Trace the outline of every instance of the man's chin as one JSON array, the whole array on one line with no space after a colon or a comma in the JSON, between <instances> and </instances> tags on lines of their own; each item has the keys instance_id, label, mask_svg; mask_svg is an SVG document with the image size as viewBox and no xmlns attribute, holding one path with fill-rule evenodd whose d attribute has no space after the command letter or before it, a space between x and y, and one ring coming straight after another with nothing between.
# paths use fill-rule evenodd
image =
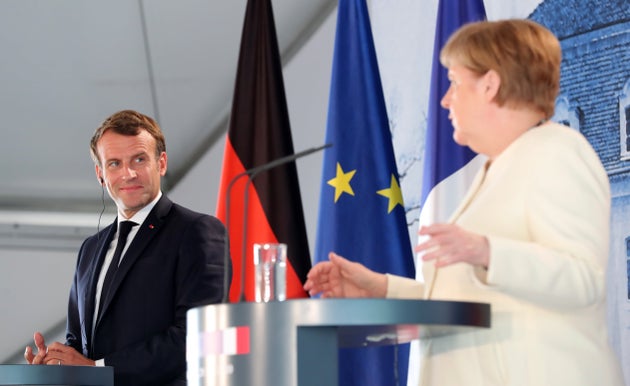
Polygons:
<instances>
[{"instance_id":1,"label":"man's chin","mask_svg":"<svg viewBox=\"0 0 630 386\"><path fill-rule=\"evenodd\" d=\"M136 199L138 200L120 200L116 202L116 204L119 210L126 214L131 213L135 213L146 206L150 201L146 200Z\"/></svg>"}]
</instances>

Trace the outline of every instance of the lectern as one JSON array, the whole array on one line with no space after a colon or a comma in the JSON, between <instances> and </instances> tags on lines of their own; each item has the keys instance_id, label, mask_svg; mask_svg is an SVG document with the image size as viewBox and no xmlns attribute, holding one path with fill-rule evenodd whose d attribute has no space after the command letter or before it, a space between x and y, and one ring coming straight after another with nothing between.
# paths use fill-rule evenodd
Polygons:
<instances>
[{"instance_id":1,"label":"lectern","mask_svg":"<svg viewBox=\"0 0 630 386\"><path fill-rule=\"evenodd\" d=\"M359 347L405 343L418 338L460 333L474 329L490 327L490 305L483 303L423 300L376 299L297 299L281 302L220 304L203 306L189 310L187 316L187 347L188 385L246 386L253 385L293 386L338 385L338 348L343 347Z\"/></svg>"},{"instance_id":2,"label":"lectern","mask_svg":"<svg viewBox=\"0 0 630 386\"><path fill-rule=\"evenodd\" d=\"M114 375L112 367L77 366L28 365L0 365L0 385L47 385L51 386L55 385L74 386L114 386Z\"/></svg>"}]
</instances>

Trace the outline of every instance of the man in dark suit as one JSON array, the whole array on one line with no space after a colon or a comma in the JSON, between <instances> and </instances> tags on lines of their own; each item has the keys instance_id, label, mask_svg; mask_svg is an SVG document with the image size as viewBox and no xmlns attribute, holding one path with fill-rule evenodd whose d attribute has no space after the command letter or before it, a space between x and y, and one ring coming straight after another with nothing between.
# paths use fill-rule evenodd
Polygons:
<instances>
[{"instance_id":1,"label":"man in dark suit","mask_svg":"<svg viewBox=\"0 0 630 386\"><path fill-rule=\"evenodd\" d=\"M98 180L105 188L118 207L118 217L112 224L84 241L80 249L69 300L66 343L55 342L47 347L41 334L35 333L36 356L28 346L24 356L29 363L37 364L114 366L115 386L134 385L186 385L186 311L196 305L220 302L223 297L224 266L223 255L225 228L216 218L191 211L170 201L160 190L160 181L168 169L164 137L157 123L151 118L129 109L112 115L97 129L91 141L91 151ZM119 239L119 234L128 232L128 236Z\"/></svg>"}]
</instances>

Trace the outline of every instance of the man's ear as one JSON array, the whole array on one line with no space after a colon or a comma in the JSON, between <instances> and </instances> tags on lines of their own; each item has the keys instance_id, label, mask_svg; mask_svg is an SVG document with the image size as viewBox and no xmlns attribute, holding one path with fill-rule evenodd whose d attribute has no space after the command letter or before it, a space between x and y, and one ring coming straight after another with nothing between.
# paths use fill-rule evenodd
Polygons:
<instances>
[{"instance_id":1,"label":"man's ear","mask_svg":"<svg viewBox=\"0 0 630 386\"><path fill-rule=\"evenodd\" d=\"M166 152L162 152L158 158L158 166L160 173L161 177L165 176L167 170L168 158Z\"/></svg>"},{"instance_id":2,"label":"man's ear","mask_svg":"<svg viewBox=\"0 0 630 386\"><path fill-rule=\"evenodd\" d=\"M95 171L97 178L97 179L101 185L104 185L104 179L102 174L98 165L95 165Z\"/></svg>"}]
</instances>

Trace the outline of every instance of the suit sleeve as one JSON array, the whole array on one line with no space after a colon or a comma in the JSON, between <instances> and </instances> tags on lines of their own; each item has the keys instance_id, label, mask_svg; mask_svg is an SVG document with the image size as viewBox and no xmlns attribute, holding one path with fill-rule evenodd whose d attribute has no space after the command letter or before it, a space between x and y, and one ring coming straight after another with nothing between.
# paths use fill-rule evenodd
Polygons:
<instances>
[{"instance_id":1,"label":"suit sleeve","mask_svg":"<svg viewBox=\"0 0 630 386\"><path fill-rule=\"evenodd\" d=\"M386 298L405 299L423 299L424 285L420 282L414 279L394 275L386 274L388 280L387 283L387 287Z\"/></svg>"},{"instance_id":2,"label":"suit sleeve","mask_svg":"<svg viewBox=\"0 0 630 386\"><path fill-rule=\"evenodd\" d=\"M88 354L82 351L83 346L81 328L81 320L78 307L77 279L80 256L82 256L85 249L87 240L83 242L83 243L80 249L77 261L77 264L69 296L67 317L66 334L66 345L72 347L77 351L86 355Z\"/></svg>"},{"instance_id":3,"label":"suit sleeve","mask_svg":"<svg viewBox=\"0 0 630 386\"><path fill-rule=\"evenodd\" d=\"M174 278L175 293L174 306L175 313L172 325L165 330L142 341L106 356L105 364L116 368L116 380L128 382L139 373L143 374L147 384L158 384L185 373L186 365L185 355L186 339L186 312L191 308L199 305L220 302L223 297L223 279L224 275L223 252L225 231L223 225L215 218L206 215L195 218L183 231L184 235L178 249L178 261Z\"/></svg>"}]
</instances>

